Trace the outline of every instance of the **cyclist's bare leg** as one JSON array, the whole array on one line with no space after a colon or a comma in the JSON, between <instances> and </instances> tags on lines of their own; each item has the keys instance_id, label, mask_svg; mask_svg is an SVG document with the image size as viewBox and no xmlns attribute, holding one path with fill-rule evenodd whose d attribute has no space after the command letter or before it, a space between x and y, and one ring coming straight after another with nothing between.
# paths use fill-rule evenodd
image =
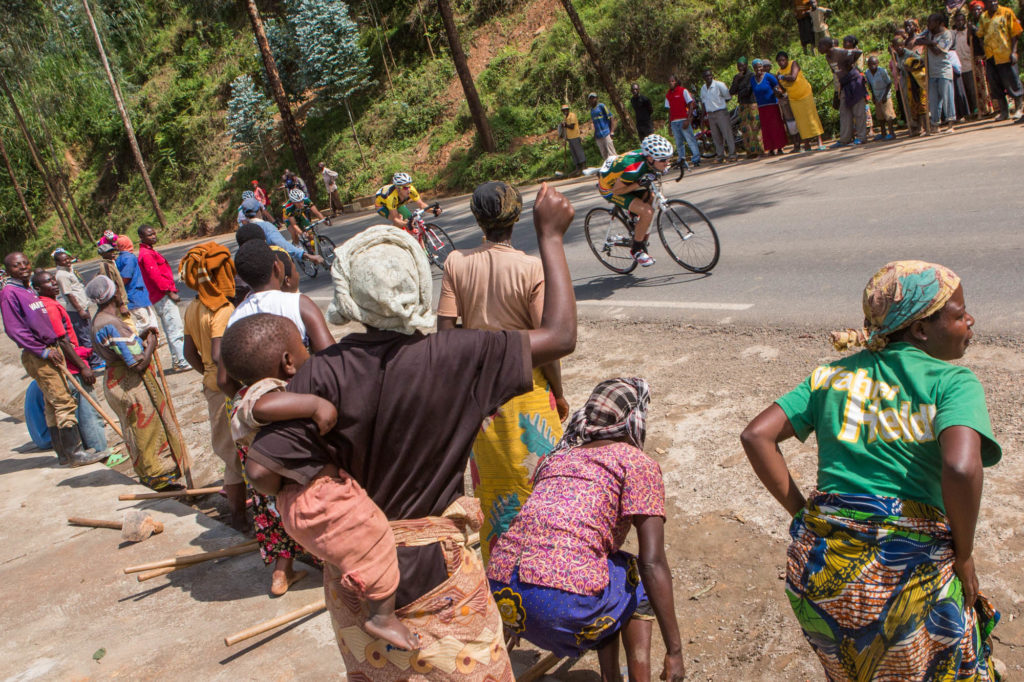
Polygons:
<instances>
[{"instance_id":1,"label":"cyclist's bare leg","mask_svg":"<svg viewBox=\"0 0 1024 682\"><path fill-rule=\"evenodd\" d=\"M646 240L653 217L653 209L651 204L647 201L642 201L638 199L631 202L629 206L629 212L637 216L637 221L634 234L635 241L642 242Z\"/></svg>"},{"instance_id":2,"label":"cyclist's bare leg","mask_svg":"<svg viewBox=\"0 0 1024 682\"><path fill-rule=\"evenodd\" d=\"M289 216L287 225L288 229L292 236L292 244L299 245L302 232L295 218Z\"/></svg>"}]
</instances>

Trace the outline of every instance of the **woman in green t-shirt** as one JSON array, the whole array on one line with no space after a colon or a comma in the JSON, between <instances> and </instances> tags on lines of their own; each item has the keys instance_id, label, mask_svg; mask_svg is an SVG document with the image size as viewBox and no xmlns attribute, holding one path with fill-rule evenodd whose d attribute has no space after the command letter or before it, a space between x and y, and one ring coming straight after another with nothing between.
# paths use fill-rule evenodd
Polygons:
<instances>
[{"instance_id":1,"label":"woman in green t-shirt","mask_svg":"<svg viewBox=\"0 0 1024 682\"><path fill-rule=\"evenodd\" d=\"M981 384L969 369L948 363L962 357L972 337L973 318L966 310L960 279L949 268L919 261L889 262L871 278L863 294L865 328L831 333L837 351L863 345L866 349L814 370L798 387L771 405L748 425L741 437L746 454L762 483L793 517L785 590L806 637L821 660L829 679L992 679L990 633L999 617L990 601L979 593L972 552L983 478L982 468L997 463L1002 453L993 436ZM817 489L806 499L792 478L778 444L794 435L802 441L815 432L819 452Z\"/></svg>"}]
</instances>

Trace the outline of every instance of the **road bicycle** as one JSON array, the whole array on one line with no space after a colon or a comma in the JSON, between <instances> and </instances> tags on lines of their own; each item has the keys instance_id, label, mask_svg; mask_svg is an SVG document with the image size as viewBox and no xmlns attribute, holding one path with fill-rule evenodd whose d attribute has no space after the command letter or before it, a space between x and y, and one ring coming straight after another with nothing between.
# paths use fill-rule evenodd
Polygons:
<instances>
[{"instance_id":1,"label":"road bicycle","mask_svg":"<svg viewBox=\"0 0 1024 682\"><path fill-rule=\"evenodd\" d=\"M426 211L436 211L440 204L436 202L426 208L414 210L407 224L406 230L415 237L423 248L431 264L443 271L444 262L449 254L455 250L454 244L446 232L436 224L424 222L423 215Z\"/></svg>"},{"instance_id":2,"label":"road bicycle","mask_svg":"<svg viewBox=\"0 0 1024 682\"><path fill-rule=\"evenodd\" d=\"M701 210L688 201L677 199L666 199L661 190L661 174L649 174L641 184L653 197L652 205L656 212L654 222L665 251L681 266L695 273L708 273L716 266L720 255L719 239L711 222ZM631 252L637 217L619 206L609 208L597 207L588 212L585 221L585 232L588 244L595 255L604 266L616 273L627 274L633 271L638 265ZM684 168L677 163L668 168L678 168L680 172L677 182L683 178Z\"/></svg>"},{"instance_id":3,"label":"road bicycle","mask_svg":"<svg viewBox=\"0 0 1024 682\"><path fill-rule=\"evenodd\" d=\"M306 258L302 259L301 266L306 275L311 278L315 278L320 269L329 272L335 258L336 245L332 240L319 232L318 228L328 220L326 218L309 224L304 228L299 243L308 254L321 256L325 261L322 266Z\"/></svg>"}]
</instances>

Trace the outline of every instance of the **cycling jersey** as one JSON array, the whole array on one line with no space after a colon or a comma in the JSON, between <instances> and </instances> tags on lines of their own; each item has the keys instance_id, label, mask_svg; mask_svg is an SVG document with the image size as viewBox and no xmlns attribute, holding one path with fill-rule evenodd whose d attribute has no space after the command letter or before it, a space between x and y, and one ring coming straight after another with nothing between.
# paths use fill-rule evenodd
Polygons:
<instances>
[{"instance_id":1,"label":"cycling jersey","mask_svg":"<svg viewBox=\"0 0 1024 682\"><path fill-rule=\"evenodd\" d=\"M285 219L294 218L301 227L306 228L310 223L307 213L311 205L311 200L307 197L300 202L288 202L283 205L283 215Z\"/></svg>"},{"instance_id":2,"label":"cycling jersey","mask_svg":"<svg viewBox=\"0 0 1024 682\"><path fill-rule=\"evenodd\" d=\"M635 150L606 160L599 172L598 186L602 194L608 196L618 179L628 184L635 183L646 174L653 172L641 150Z\"/></svg>"},{"instance_id":3,"label":"cycling jersey","mask_svg":"<svg viewBox=\"0 0 1024 682\"><path fill-rule=\"evenodd\" d=\"M399 187L395 185L389 185L381 188L377 193L375 199L375 205L378 210L387 208L387 212L396 211L403 205L409 201L419 201L420 197L418 192L414 186L409 185L409 196L407 200L402 201L399 196Z\"/></svg>"}]
</instances>

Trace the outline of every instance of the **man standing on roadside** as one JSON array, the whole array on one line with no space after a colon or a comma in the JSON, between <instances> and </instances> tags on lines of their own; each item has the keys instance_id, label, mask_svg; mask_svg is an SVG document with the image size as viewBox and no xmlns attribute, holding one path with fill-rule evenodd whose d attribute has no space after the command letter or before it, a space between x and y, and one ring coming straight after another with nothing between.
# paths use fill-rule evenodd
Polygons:
<instances>
[{"instance_id":1,"label":"man standing on roadside","mask_svg":"<svg viewBox=\"0 0 1024 682\"><path fill-rule=\"evenodd\" d=\"M863 54L861 50L855 48L856 40L852 35L844 38L844 44L850 44L855 47L845 49L836 47L833 38L823 38L818 45L819 52L827 59L830 64L834 63L839 90L840 110L840 139L832 147L841 147L850 143L861 144L866 137L866 111L867 81L857 67L858 58Z\"/></svg>"},{"instance_id":2,"label":"man standing on roadside","mask_svg":"<svg viewBox=\"0 0 1024 682\"><path fill-rule=\"evenodd\" d=\"M653 111L653 105L650 99L641 93L638 83L631 83L631 105L635 114L638 134L638 139L642 140L649 135L654 131L652 119Z\"/></svg>"},{"instance_id":3,"label":"man standing on roadside","mask_svg":"<svg viewBox=\"0 0 1024 682\"><path fill-rule=\"evenodd\" d=\"M694 100L688 90L682 86L676 76L672 75L669 80L669 89L666 94L665 108L669 110L670 129L674 137L680 165L685 161L685 147L689 146L693 168L699 167L701 156L696 137L692 129L691 120L692 107Z\"/></svg>"},{"instance_id":4,"label":"man standing on roadside","mask_svg":"<svg viewBox=\"0 0 1024 682\"><path fill-rule=\"evenodd\" d=\"M594 127L594 138L603 159L609 158L617 155L613 142L614 128L614 118L603 103L599 103L597 94L592 92L588 96L588 102L590 109L590 114Z\"/></svg>"},{"instance_id":5,"label":"man standing on roadside","mask_svg":"<svg viewBox=\"0 0 1024 682\"><path fill-rule=\"evenodd\" d=\"M0 310L5 332L22 351L21 362L28 375L35 380L44 397L46 423L50 429L53 445L61 465L80 466L104 459L105 455L98 456L86 453L82 446L76 413L77 404L60 369L65 363L64 355L57 344L58 339L44 304L30 286L32 266L22 252L12 252L5 257L4 266L11 279L9 284L0 290Z\"/></svg>"},{"instance_id":6,"label":"man standing on roadside","mask_svg":"<svg viewBox=\"0 0 1024 682\"><path fill-rule=\"evenodd\" d=\"M138 259L133 252L133 245L130 239L125 235L120 235L117 239L116 246L118 253L114 261L124 285L127 308L137 333L141 335L146 328L159 329L156 314L151 305L149 294L144 281Z\"/></svg>"},{"instance_id":7,"label":"man standing on roadside","mask_svg":"<svg viewBox=\"0 0 1024 682\"><path fill-rule=\"evenodd\" d=\"M581 175L586 160L586 156L582 143L580 129L576 114L570 110L569 104L562 104L561 111L564 118L562 124L564 133L575 168L572 175Z\"/></svg>"},{"instance_id":8,"label":"man standing on roadside","mask_svg":"<svg viewBox=\"0 0 1024 682\"><path fill-rule=\"evenodd\" d=\"M731 96L729 89L723 82L713 79L713 72L707 68L703 73L705 84L701 87L700 98L707 114L717 156L719 162L724 162L727 148L729 161L735 160L735 140L733 132L731 119L728 112L727 103Z\"/></svg>"},{"instance_id":9,"label":"man standing on roadside","mask_svg":"<svg viewBox=\"0 0 1024 682\"><path fill-rule=\"evenodd\" d=\"M811 0L794 0L794 13L797 22L799 38L803 52L806 55L813 52L813 48L815 39L811 14Z\"/></svg>"},{"instance_id":10,"label":"man standing on roadside","mask_svg":"<svg viewBox=\"0 0 1024 682\"><path fill-rule=\"evenodd\" d=\"M1008 119L1009 115L1006 97L1012 97L1015 102L1014 120L1022 121L1022 98L1024 94L1017 69L1018 59L1017 49L1019 37L1024 30L1015 14L1009 8L1000 6L997 0L985 0L985 12L981 13L975 30L978 37L983 41L988 82L991 98L1000 106L1000 113L995 120L999 121Z\"/></svg>"},{"instance_id":11,"label":"man standing on roadside","mask_svg":"<svg viewBox=\"0 0 1024 682\"><path fill-rule=\"evenodd\" d=\"M80 276L72 267L74 260L69 252L62 248L57 248L52 254L56 266L55 277L59 292L57 299L66 309L73 328L81 346L92 349L89 308L91 303L85 293L84 284ZM94 369L103 367L105 363L94 353L90 360L90 366Z\"/></svg>"},{"instance_id":12,"label":"man standing on roadside","mask_svg":"<svg viewBox=\"0 0 1024 682\"><path fill-rule=\"evenodd\" d=\"M950 53L953 48L953 34L944 26L945 16L934 12L927 19L927 30L916 38L915 44L925 46L929 52L927 60L929 106L930 110L932 128L944 132L954 132L953 123L956 119L955 106L954 71Z\"/></svg>"},{"instance_id":13,"label":"man standing on roadside","mask_svg":"<svg viewBox=\"0 0 1024 682\"><path fill-rule=\"evenodd\" d=\"M149 295L149 300L162 325L175 370L186 370L190 368L184 356L184 336L182 319L177 305L180 301L172 270L167 260L153 248L157 241L156 229L148 225L141 225L138 229L140 248L138 259L143 280Z\"/></svg>"},{"instance_id":14,"label":"man standing on roadside","mask_svg":"<svg viewBox=\"0 0 1024 682\"><path fill-rule=\"evenodd\" d=\"M331 210L331 214L330 218L336 217L338 211L342 206L338 193L337 179L338 173L328 168L324 162L319 162L318 167L321 173L322 178L329 200L329 206ZM330 225L329 218L326 225Z\"/></svg>"}]
</instances>

